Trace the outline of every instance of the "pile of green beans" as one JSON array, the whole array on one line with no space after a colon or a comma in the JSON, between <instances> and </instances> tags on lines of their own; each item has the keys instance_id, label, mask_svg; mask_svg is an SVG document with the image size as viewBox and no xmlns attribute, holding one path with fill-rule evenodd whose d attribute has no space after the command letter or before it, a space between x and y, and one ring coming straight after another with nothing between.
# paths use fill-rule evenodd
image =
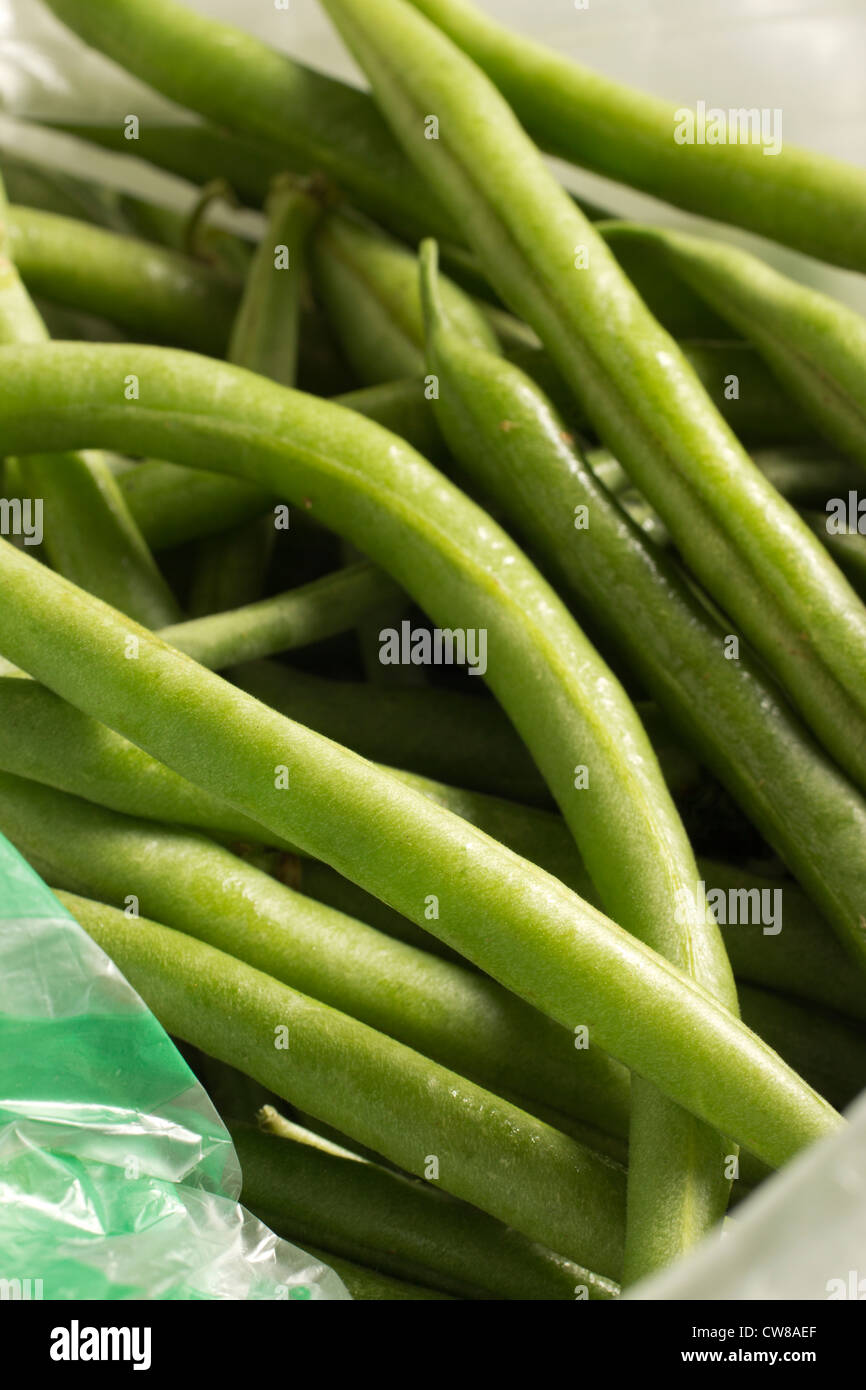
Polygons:
<instances>
[{"instance_id":1,"label":"pile of green beans","mask_svg":"<svg viewBox=\"0 0 866 1390\"><path fill-rule=\"evenodd\" d=\"M125 975L189 1059L231 1130L249 1207L274 1230L337 1270L358 1300L608 1300L690 1252L754 1186L836 1131L866 1078L866 534L855 523L866 448L866 327L861 317L725 241L612 217L577 200L543 159L546 152L852 269L865 269L866 174L788 147L771 161L749 146L679 147L671 108L513 36L462 0L320 0L370 87L348 86L174 0L45 0L58 20L199 121L61 128L123 155L129 188L144 159L183 178L177 210L14 157L1 162L13 202L0 192L0 829ZM263 209L239 236L225 229L218 202ZM22 518L45 503L44 532L33 545Z\"/></svg>"}]
</instances>

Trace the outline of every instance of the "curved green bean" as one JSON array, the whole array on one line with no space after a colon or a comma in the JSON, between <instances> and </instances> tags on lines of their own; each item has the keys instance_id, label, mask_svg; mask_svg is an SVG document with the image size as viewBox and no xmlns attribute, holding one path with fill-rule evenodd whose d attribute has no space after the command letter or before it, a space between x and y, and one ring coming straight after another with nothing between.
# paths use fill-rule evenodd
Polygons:
<instances>
[{"instance_id":1,"label":"curved green bean","mask_svg":"<svg viewBox=\"0 0 866 1390\"><path fill-rule=\"evenodd\" d=\"M863 885L866 880L866 804L859 793L821 754L757 662L741 647L736 660L725 659L730 634L688 587L675 563L633 526L584 462L548 400L524 374L503 359L448 339L448 360L434 351L434 369L439 375L440 419L456 455L551 568L566 593L611 640L671 720L745 810L821 908L855 960L866 963L866 940L861 927Z\"/></svg>"},{"instance_id":2,"label":"curved green bean","mask_svg":"<svg viewBox=\"0 0 866 1390\"><path fill-rule=\"evenodd\" d=\"M150 459L121 475L118 482L132 514L149 543L157 550L218 532L237 522L252 518L274 503L275 498L259 488L235 478ZM401 437L432 461L442 460L444 446L419 380L401 380L346 393L336 399L339 403L379 423Z\"/></svg>"},{"instance_id":3,"label":"curved green bean","mask_svg":"<svg viewBox=\"0 0 866 1390\"><path fill-rule=\"evenodd\" d=\"M664 521L686 561L714 599L736 622L787 687L830 752L866 786L866 610L800 518L769 486L715 410L673 340L659 327L622 273L606 243L563 192L509 108L483 73L431 24L402 0L324 0L325 6L370 79L378 101L408 153L452 211L475 250L479 251L504 302L534 327L599 432ZM426 139L425 112L437 112L439 139Z\"/></svg>"},{"instance_id":4,"label":"curved green bean","mask_svg":"<svg viewBox=\"0 0 866 1390\"><path fill-rule=\"evenodd\" d=\"M574 1299L582 1285L588 1298L613 1298L616 1287L493 1221L489 1217L427 1185L419 1184L374 1164L357 1162L290 1139L263 1133L248 1125L235 1125L230 1128L243 1171L243 1201L259 1213L267 1213L269 1224L286 1238L303 1244L312 1239L337 1250L339 1254L370 1264L393 1276L437 1287L458 1298L543 1299Z\"/></svg>"},{"instance_id":5,"label":"curved green bean","mask_svg":"<svg viewBox=\"0 0 866 1390\"><path fill-rule=\"evenodd\" d=\"M221 354L227 342L238 293L237 285L211 269L179 253L70 219L21 207L8 208L8 229L13 257L29 290L67 307L115 319L121 306L126 329Z\"/></svg>"},{"instance_id":6,"label":"curved green bean","mask_svg":"<svg viewBox=\"0 0 866 1390\"><path fill-rule=\"evenodd\" d=\"M167 1030L219 1059L235 1065L285 1099L313 1113L417 1176L424 1176L435 1159L443 1188L579 1264L616 1279L622 1256L624 1174L619 1167L460 1076L385 1035L180 932L82 899L60 898L111 957Z\"/></svg>"},{"instance_id":7,"label":"curved green bean","mask_svg":"<svg viewBox=\"0 0 866 1390\"><path fill-rule=\"evenodd\" d=\"M785 142L770 158L753 138L713 143L701 140L697 123L693 127L697 140L681 142L676 132L690 133L683 108L615 81L558 54L523 34L514 34L467 0L410 0L414 7L434 22L477 62L498 86L530 134L549 152L697 213L738 225L833 263L855 269L866 270L866 171L856 166ZM757 113L743 111L737 116L749 122Z\"/></svg>"},{"instance_id":8,"label":"curved green bean","mask_svg":"<svg viewBox=\"0 0 866 1390\"><path fill-rule=\"evenodd\" d=\"M782 1164L798 1149L836 1128L839 1117L759 1040L689 978L591 908L563 885L394 778L335 744L275 714L5 543L0 544L0 650L34 677L276 834L330 864L457 950L513 991L571 1030L585 1024L596 1043L772 1166ZM219 1026L188 1039L226 1061ZM251 375L256 392L279 390ZM7 429L10 412L4 403L0 415ZM345 413L356 436L357 418ZM271 1068L258 1079L270 1085Z\"/></svg>"},{"instance_id":9,"label":"curved green bean","mask_svg":"<svg viewBox=\"0 0 866 1390\"><path fill-rule=\"evenodd\" d=\"M201 362L197 379L193 358L147 347L130 349L124 372L115 349L66 344L43 349L53 354L53 370L33 372L27 389L23 350L3 375L1 412L8 440L38 421L31 412L35 395L46 394L38 418L40 438L68 430L134 432L138 448L195 464L206 437L208 468L244 469L253 481L280 490L292 501L310 501L312 514L382 563L442 629L483 631L493 653L485 677L529 748L580 844L589 871L618 918L669 919L678 906L684 917L704 917L692 852L637 714L556 595L497 525L401 441L340 407L291 392L224 364ZM117 400L117 381L131 375L140 381L147 401ZM90 354L90 371L82 382L80 354Z\"/></svg>"},{"instance_id":10,"label":"curved green bean","mask_svg":"<svg viewBox=\"0 0 866 1390\"><path fill-rule=\"evenodd\" d=\"M684 1252L724 1215L729 1195L723 1140L638 1077L633 1084L629 1146L628 1211L624 1280L630 1284ZM422 243L420 289L426 325L428 373L438 382L437 411L446 438L464 466L485 485L489 482L490 465L502 446L503 420L513 425L512 410L488 409L482 418L479 396L487 405L483 372L471 369L481 356L498 366L496 359L478 352L455 324L438 286L436 243ZM673 911L667 916L630 918L617 900L601 891L604 903L623 925L702 984L735 1013L737 996L715 920ZM517 512L528 504L523 492L512 494ZM469 434L474 438L471 447L465 448ZM535 475L536 486L548 481ZM683 884L675 890L682 897Z\"/></svg>"},{"instance_id":11,"label":"curved green bean","mask_svg":"<svg viewBox=\"0 0 866 1390\"><path fill-rule=\"evenodd\" d=\"M37 784L0 773L0 821L3 831L53 886L122 908L132 894L142 915L189 934L430 1057L535 1113L534 1104L551 1107L601 1129L621 1133L628 1110L629 1080L622 1067L596 1048L577 1050L569 1033L482 975L399 942L306 897L200 835L113 812Z\"/></svg>"}]
</instances>

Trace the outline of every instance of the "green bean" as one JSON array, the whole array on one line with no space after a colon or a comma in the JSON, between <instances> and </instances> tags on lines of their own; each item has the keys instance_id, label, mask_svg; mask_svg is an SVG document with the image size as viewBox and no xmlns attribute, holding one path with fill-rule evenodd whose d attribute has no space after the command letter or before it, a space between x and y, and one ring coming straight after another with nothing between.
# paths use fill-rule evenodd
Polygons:
<instances>
[{"instance_id":1,"label":"green bean","mask_svg":"<svg viewBox=\"0 0 866 1390\"><path fill-rule=\"evenodd\" d=\"M190 463L203 427L209 437L208 467L251 465L253 480L276 487L284 473L282 440L277 444L273 470L267 454L268 408L278 436L288 429L285 407L294 413L289 499L315 498L313 513L372 555L388 551L387 564L404 587L443 628L475 626L489 633L495 655L487 675L584 845L584 855L595 881L604 883L629 913L673 915L668 895L672 882L691 896L697 879L691 853L638 718L555 594L496 526L400 441L339 408L281 390L262 378L242 375L243 403L227 384L237 369L210 362L204 372L194 414L190 409L192 359L175 359L160 349L131 349L129 372L148 381L146 409L133 400L94 413L112 430L134 428L139 446L150 437ZM108 347L101 350L102 375L95 359L86 380L51 374L50 401L39 413L40 434L60 424L67 391L114 398L119 364ZM207 426L207 412L241 410L227 433ZM322 426L327 431L335 467L327 465L328 489L323 490ZM65 424L86 432L98 424L78 408ZM312 426L313 453L299 448L303 423ZM238 439L246 430L258 442L239 459ZM621 829L617 853L604 827L610 822ZM172 361L186 366L182 387L177 373L164 371ZM661 857L648 851L647 841L665 844ZM65 354L88 352L87 346L65 346ZM582 768L591 768L591 784L584 787ZM701 914L697 899L684 912ZM219 456L230 435L232 442L223 460ZM14 370L22 368L26 359L18 353ZM3 383L12 386L14 372L6 372ZM16 413L25 404L17 390ZM178 431L179 409L187 427ZM32 383L39 392L42 374ZM156 389L163 401L156 410Z\"/></svg>"},{"instance_id":2,"label":"green bean","mask_svg":"<svg viewBox=\"0 0 866 1390\"><path fill-rule=\"evenodd\" d=\"M180 614L176 603L126 505L105 460L96 453L68 454L58 456L35 454L18 460L19 485L23 495L38 499L46 556L60 572L146 625L157 627L173 621ZM6 258L10 248L5 221L8 206L0 180L0 342L7 344L47 342L49 332L23 285L13 264Z\"/></svg>"},{"instance_id":3,"label":"green bean","mask_svg":"<svg viewBox=\"0 0 866 1390\"><path fill-rule=\"evenodd\" d=\"M408 376L424 376L423 327L415 261L402 246L342 216L332 214L321 222L313 242L312 265L315 291L356 374L368 385ZM463 291L447 280L443 287L450 311L462 332L479 345L493 346L494 338L483 317Z\"/></svg>"},{"instance_id":4,"label":"green bean","mask_svg":"<svg viewBox=\"0 0 866 1390\"><path fill-rule=\"evenodd\" d=\"M596 1044L771 1165L783 1164L795 1151L837 1127L838 1117L763 1044L689 978L609 921L554 879L354 754L279 716L3 542L0 546L0 650L40 681L282 838L325 861L442 939L501 983L569 1029L585 1025ZM0 417L12 448L22 425L11 431L12 409L1 397L11 385L11 400L25 404L12 362L0 375ZM249 375L245 409L262 393L291 394ZM336 407L310 403L331 416L333 445L339 441L341 419ZM207 1050L210 1032L187 1038ZM373 464L376 448L361 452L361 464ZM44 433L52 412L41 411L38 428ZM260 441L267 421L254 409ZM49 394L56 404L59 382L55 372ZM356 446L361 432L347 411ZM385 435L389 459L400 451ZM301 487L314 482L299 469ZM13 354L19 366L30 348ZM219 374L238 370L213 363ZM271 1069L258 1080L270 1085Z\"/></svg>"},{"instance_id":5,"label":"green bean","mask_svg":"<svg viewBox=\"0 0 866 1390\"><path fill-rule=\"evenodd\" d=\"M862 169L820 153L785 144L768 157L762 144L733 139L729 143L679 142L678 128L686 133L683 108L616 82L550 50L522 34L513 34L466 0L410 0L414 7L437 24L486 71L503 93L530 134L549 152L700 214L739 225L833 263L855 269L866 269L863 248L866 237L866 174ZM757 112L739 112L740 119L756 120Z\"/></svg>"},{"instance_id":6,"label":"green bean","mask_svg":"<svg viewBox=\"0 0 866 1390\"><path fill-rule=\"evenodd\" d=\"M735 341L706 342L683 339L679 346L716 408L743 442L751 446L798 444L813 437L814 431L794 399L784 393L751 344ZM584 432L592 432L589 419L576 403L563 378L547 354L537 345L513 341L505 346L506 356L539 384L571 425ZM734 377L738 395L732 395Z\"/></svg>"},{"instance_id":7,"label":"green bean","mask_svg":"<svg viewBox=\"0 0 866 1390\"><path fill-rule=\"evenodd\" d=\"M451 1296L419 1285L396 1279L372 1269L344 1259L308 1243L306 1248L307 1252L338 1274L354 1300L359 1301L417 1301L426 1300L449 1301Z\"/></svg>"},{"instance_id":8,"label":"green bean","mask_svg":"<svg viewBox=\"0 0 866 1390\"><path fill-rule=\"evenodd\" d=\"M251 369L285 385L293 385L296 377L301 293L306 267L307 242L323 210L324 191L282 176L273 182L266 205L268 221L250 268L229 341L228 360Z\"/></svg>"},{"instance_id":9,"label":"green bean","mask_svg":"<svg viewBox=\"0 0 866 1390\"><path fill-rule=\"evenodd\" d=\"M360 207L414 235L429 227L447 234L448 219L395 144L368 94L296 63L245 32L166 0L104 0L97 12L88 0L48 0L49 8L80 37L163 94L255 144L254 162L261 167L258 141L265 141L265 162L271 161L270 149L297 173L324 172L351 195ZM205 136L188 136L200 151ZM219 157L244 158L230 149L222 151Z\"/></svg>"},{"instance_id":10,"label":"green bean","mask_svg":"<svg viewBox=\"0 0 866 1390\"><path fill-rule=\"evenodd\" d=\"M270 662L254 662L232 669L232 681L279 713L348 746L371 760L385 762L389 759L410 770L444 782L464 783L472 789L549 806L551 797L536 766L500 709L489 701L460 692L408 687L373 687L367 682L332 680Z\"/></svg>"},{"instance_id":11,"label":"green bean","mask_svg":"<svg viewBox=\"0 0 866 1390\"><path fill-rule=\"evenodd\" d=\"M414 374L420 377L424 370L424 327L418 290L416 259L404 246L346 217L332 215L321 224L315 239L313 264L316 290L345 353L361 380L371 383ZM778 442L787 438L801 439L810 431L804 418L782 393L757 353L745 343L683 342L682 349L731 423L744 428L749 438ZM449 311L469 338L482 346L494 346L484 320L500 340L508 356L551 389L555 399L570 399L567 386L530 328L508 314L488 306L473 304L450 279L440 281ZM690 309L672 299L669 286L678 286L683 299L683 280L670 270L661 286L657 256L639 288L652 291L666 308L672 331L727 337L724 321L703 311L700 296L688 290ZM743 380L740 400L727 399L725 378L733 373ZM580 428L587 426L589 419L571 404L569 418ZM624 245L644 249L638 241Z\"/></svg>"},{"instance_id":12,"label":"green bean","mask_svg":"<svg viewBox=\"0 0 866 1390\"><path fill-rule=\"evenodd\" d=\"M73 176L62 170L43 166L35 162L15 157L4 151L0 163L8 199L13 203L68 218L88 222L122 235L129 235L134 230L122 211L121 197L116 190Z\"/></svg>"},{"instance_id":13,"label":"green bean","mask_svg":"<svg viewBox=\"0 0 866 1390\"><path fill-rule=\"evenodd\" d=\"M115 319L121 310L125 327L139 333L185 344L203 351L221 353L226 346L238 288L216 272L178 253L60 216L19 207L8 208L8 226L12 255L29 290L68 307Z\"/></svg>"},{"instance_id":14,"label":"green bean","mask_svg":"<svg viewBox=\"0 0 866 1390\"><path fill-rule=\"evenodd\" d=\"M860 794L829 764L785 705L781 695L743 645L736 660L724 659L730 632L686 585L675 563L632 526L577 452L550 403L526 376L502 359L455 342L433 353L440 391L439 416L454 452L546 561L568 597L603 630L671 720L752 819L821 908L854 958L864 963L866 943L861 925L863 884L866 879L866 806ZM575 521L585 516L589 525L575 530Z\"/></svg>"},{"instance_id":15,"label":"green bean","mask_svg":"<svg viewBox=\"0 0 866 1390\"><path fill-rule=\"evenodd\" d=\"M605 237L613 247L627 243L651 247L665 263L756 346L782 385L799 403L821 434L862 465L866 460L866 319L829 295L801 285L740 248L674 231L624 223L605 224Z\"/></svg>"},{"instance_id":16,"label":"green bean","mask_svg":"<svg viewBox=\"0 0 866 1390\"><path fill-rule=\"evenodd\" d=\"M227 528L233 522L249 519L263 511L276 500L265 491L241 480L160 461L147 461L120 477L119 486L135 519L149 543L157 550ZM405 380L347 393L338 398L340 403L377 422L403 438L431 460L438 461L445 450L419 381Z\"/></svg>"},{"instance_id":17,"label":"green bean","mask_svg":"<svg viewBox=\"0 0 866 1390\"><path fill-rule=\"evenodd\" d=\"M305 284L306 242L323 209L319 196L282 175L272 185L266 205L267 224L249 268L228 345L227 359L288 386L295 385L302 292ZM226 534L200 541L195 556L189 601L190 614L198 617L251 604L263 596L275 541L274 517L266 514L235 527Z\"/></svg>"},{"instance_id":18,"label":"green bean","mask_svg":"<svg viewBox=\"0 0 866 1390\"><path fill-rule=\"evenodd\" d=\"M219 796L200 789L128 741L38 684L4 672L0 677L0 766L4 770L81 796L112 809L134 813L154 820L193 825L209 833L231 837L243 842L272 842L275 837L254 820L237 811Z\"/></svg>"},{"instance_id":19,"label":"green bean","mask_svg":"<svg viewBox=\"0 0 866 1390\"><path fill-rule=\"evenodd\" d=\"M193 936L428 1055L535 1113L535 1104L552 1107L596 1127L620 1132L628 1109L628 1077L617 1063L596 1049L576 1050L570 1034L485 977L396 941L299 894L200 835L113 813L37 784L0 773L0 824L23 854L37 862L52 885L122 907L132 894L144 915Z\"/></svg>"},{"instance_id":20,"label":"green bean","mask_svg":"<svg viewBox=\"0 0 866 1390\"><path fill-rule=\"evenodd\" d=\"M217 670L234 664L293 649L351 629L359 617L388 597L400 593L398 587L383 573L367 562L359 562L295 589L241 608L195 619L162 629L162 638L208 668Z\"/></svg>"},{"instance_id":21,"label":"green bean","mask_svg":"<svg viewBox=\"0 0 866 1390\"><path fill-rule=\"evenodd\" d=\"M403 0L324 0L325 6L370 79L378 101L406 149L459 222L474 249L484 256L491 280L506 304L534 327L599 432L662 519L687 562L713 598L736 622L788 688L829 750L866 786L866 610L802 521L767 484L715 410L673 340L656 323L622 273L604 241L563 192L508 107L480 70ZM426 139L425 113L437 113L439 139Z\"/></svg>"},{"instance_id":22,"label":"green bean","mask_svg":"<svg viewBox=\"0 0 866 1390\"><path fill-rule=\"evenodd\" d=\"M821 1006L866 1023L866 1003L859 977L851 975L846 955L807 898L788 880L779 881L712 860L700 859L699 868L706 881L712 904L715 894L724 894L726 903L740 902L757 904L757 895L779 893L781 931L766 933L763 925L721 921L721 929L736 977ZM756 915L750 904L746 910L751 917Z\"/></svg>"},{"instance_id":23,"label":"green bean","mask_svg":"<svg viewBox=\"0 0 866 1390\"><path fill-rule=\"evenodd\" d=\"M607 1277L617 1277L622 1255L624 1176L621 1169L515 1107L398 1042L197 940L145 919L130 920L122 912L64 897L88 932L106 950L168 1031L246 1072L284 1098L323 1118L417 1176L424 1175L436 1159L443 1188L536 1240Z\"/></svg>"},{"instance_id":24,"label":"green bean","mask_svg":"<svg viewBox=\"0 0 866 1390\"><path fill-rule=\"evenodd\" d=\"M752 459L774 488L799 509L822 507L832 495L843 495L858 485L859 477L856 465L831 453L824 446L805 445L797 447L755 449ZM600 447L585 450L586 460L607 489L620 497L631 485L628 476L610 452ZM547 389L546 382L536 379L558 407L558 401Z\"/></svg>"},{"instance_id":25,"label":"green bean","mask_svg":"<svg viewBox=\"0 0 866 1390\"><path fill-rule=\"evenodd\" d=\"M765 989L750 985L741 987L743 1018L832 1104L841 1110L855 1100L866 1084L866 1031L850 1020L812 1004L807 1005Z\"/></svg>"},{"instance_id":26,"label":"green bean","mask_svg":"<svg viewBox=\"0 0 866 1390\"><path fill-rule=\"evenodd\" d=\"M257 1212L267 1212L270 1225L288 1239L305 1244L308 1239L335 1248L340 1255L371 1264L390 1275L439 1288L459 1298L544 1299L574 1299L581 1285L590 1299L615 1296L615 1287L506 1228L428 1185L419 1184L376 1165L356 1162L292 1140L262 1133L247 1125L236 1125L231 1131L244 1174L243 1200Z\"/></svg>"},{"instance_id":27,"label":"green bean","mask_svg":"<svg viewBox=\"0 0 866 1390\"><path fill-rule=\"evenodd\" d=\"M827 528L827 513L813 512L802 512L804 521L821 542L862 600L866 603L866 537L859 531L850 531L835 533L829 532Z\"/></svg>"},{"instance_id":28,"label":"green bean","mask_svg":"<svg viewBox=\"0 0 866 1390\"><path fill-rule=\"evenodd\" d=\"M851 975L845 953L807 898L791 880L774 878L699 855L698 868L719 921L725 945L737 978L806 1000L866 1022L866 1004L859 978ZM402 771L395 775L551 874L597 907L599 899L563 820L555 813L445 786ZM413 933L408 939L428 950L435 949L436 940L320 863L266 851L262 863L299 890L391 934ZM766 932L759 922L761 895L779 893L781 931ZM728 920L743 913L754 921L754 925Z\"/></svg>"},{"instance_id":29,"label":"green bean","mask_svg":"<svg viewBox=\"0 0 866 1390\"><path fill-rule=\"evenodd\" d=\"M460 693L434 690L374 690L362 683L331 680L300 671L288 671L269 663L254 663L237 670L241 685L270 703L274 677L281 696L273 705L282 713L369 758L380 761L392 756L410 769L460 782L461 774L502 795L549 804L546 789L529 756L494 703ZM83 795L102 804L245 839L261 840L264 834L219 801L201 796L202 817L197 816L197 793L142 752L32 682L0 680L0 767Z\"/></svg>"},{"instance_id":30,"label":"green bean","mask_svg":"<svg viewBox=\"0 0 866 1390\"><path fill-rule=\"evenodd\" d=\"M697 1125L691 1117L638 1077L633 1084L629 1145L628 1212L624 1280L630 1283L671 1260L691 1245L724 1215L729 1193L723 1150L716 1133ZM485 461L475 470L486 484L490 469L489 457L500 451L504 420L511 424L510 411L480 420L480 412L462 404L464 394L474 403L485 384L481 372L463 370L483 356L464 339L439 291L436 244L428 240L421 248L421 294L427 330L427 370L439 387L438 411L443 431L459 459L471 472L479 457ZM629 916L625 908L599 884L604 904L641 939L689 973L734 1012L738 1009L736 993L714 918L705 925L674 910L666 917ZM477 437L472 449L463 449L467 428ZM519 495L518 510L528 505L526 495ZM486 354L483 358L498 366L496 358ZM660 1205L658 1191L666 1193ZM676 890L682 896L682 882Z\"/></svg>"}]
</instances>

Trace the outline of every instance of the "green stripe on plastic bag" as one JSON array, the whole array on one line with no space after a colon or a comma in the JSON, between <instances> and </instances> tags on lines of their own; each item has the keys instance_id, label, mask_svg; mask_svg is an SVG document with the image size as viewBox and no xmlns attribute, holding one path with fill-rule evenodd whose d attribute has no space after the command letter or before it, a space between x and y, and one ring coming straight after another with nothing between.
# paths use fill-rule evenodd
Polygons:
<instances>
[{"instance_id":1,"label":"green stripe on plastic bag","mask_svg":"<svg viewBox=\"0 0 866 1390\"><path fill-rule=\"evenodd\" d=\"M239 1205L240 1172L231 1140L207 1096L165 1032L103 951L89 938L7 841L0 835L0 1298L91 1299L349 1299L335 1272L276 1236Z\"/></svg>"}]
</instances>

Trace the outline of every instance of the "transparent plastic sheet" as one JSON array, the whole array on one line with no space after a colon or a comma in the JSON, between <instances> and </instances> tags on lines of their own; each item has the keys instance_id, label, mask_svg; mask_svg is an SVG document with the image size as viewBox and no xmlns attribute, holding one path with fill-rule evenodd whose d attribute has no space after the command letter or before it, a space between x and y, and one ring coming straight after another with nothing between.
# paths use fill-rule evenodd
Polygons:
<instances>
[{"instance_id":1,"label":"transparent plastic sheet","mask_svg":"<svg viewBox=\"0 0 866 1390\"><path fill-rule=\"evenodd\" d=\"M160 1025L101 948L93 942L10 845L0 835L0 1297L56 1299L141 1299L346 1300L350 1297L337 1274L271 1232L239 1204L240 1170L231 1141L210 1101Z\"/></svg>"}]
</instances>

